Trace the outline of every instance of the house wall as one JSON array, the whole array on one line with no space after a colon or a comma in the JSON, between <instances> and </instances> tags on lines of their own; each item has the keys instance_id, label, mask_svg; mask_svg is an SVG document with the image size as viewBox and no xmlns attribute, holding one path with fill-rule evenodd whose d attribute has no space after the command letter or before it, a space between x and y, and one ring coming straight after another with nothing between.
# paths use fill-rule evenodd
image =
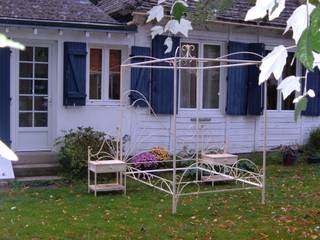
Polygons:
<instances>
[{"instance_id":1,"label":"house wall","mask_svg":"<svg viewBox=\"0 0 320 240\"><path fill-rule=\"evenodd\" d=\"M119 102L103 102L96 104L88 104L85 106L67 107L63 106L63 77L64 49L63 45L65 41L86 42L88 46L91 45L110 46L122 48L123 60L129 56L129 46L133 44L133 35L131 34L113 32L109 38L106 32L90 32L90 36L86 36L85 31L73 30L63 30L63 34L57 29L48 29L38 28L37 35L32 28L22 28L10 27L7 35L12 38L28 46L34 44L35 46L45 44L50 47L50 75L51 85L49 106L50 110L49 123L49 136L36 134L32 135L23 135L19 134L18 121L18 61L19 50L12 49L11 62L11 123L11 129L12 148L18 151L26 151L53 150L55 139L63 134L63 131L82 126L90 126L98 130L114 133L120 117ZM124 89L129 88L129 77L130 73L127 71L124 77L125 82ZM44 141L48 142L48 148L38 147L37 142L42 142ZM0 32L5 32L5 28L0 28ZM29 145L32 140L35 143Z\"/></svg>"},{"instance_id":2,"label":"house wall","mask_svg":"<svg viewBox=\"0 0 320 240\"><path fill-rule=\"evenodd\" d=\"M221 72L220 88L220 105L219 109L209 110L193 110L179 109L176 125L177 131L177 148L182 149L184 145L193 148L197 147L195 143L199 142L198 148L215 147L224 147L228 152L237 153L241 153L255 151L262 151L264 143L264 116L227 116L224 111L226 102L226 70ZM294 45L287 36L283 37L281 31L270 29L249 28L241 26L215 25L205 30L198 30L191 32L189 38L180 40L187 42L201 42L205 43L216 42L224 44L226 54L226 43L229 41L252 42L263 42L270 49L275 46L282 44L286 46ZM266 126L267 132L267 140L266 144L268 149L276 147L282 144L302 144L307 140L311 130L320 126L320 117L313 117L301 116L297 122L294 121L294 111L288 110L268 110ZM151 131L144 130L141 134L145 140L144 144L141 144L141 150L146 150L153 146L157 145L169 148L172 147L172 138L169 133L173 126L172 117L168 116L161 118L161 123L144 118L141 129L147 128ZM197 116L204 118L210 118L209 122L201 122L199 126L198 141L196 134L196 123L191 121L192 118ZM139 37L143 43L150 41L149 34L141 34ZM139 30L144 33L150 31L148 25ZM149 132L153 132L154 136L150 136ZM147 114L143 111L140 115Z\"/></svg>"},{"instance_id":3,"label":"house wall","mask_svg":"<svg viewBox=\"0 0 320 240\"><path fill-rule=\"evenodd\" d=\"M9 36L26 44L31 43L42 43L49 44L52 50L51 61L51 80L52 80L50 105L51 109L49 134L47 138L48 144L48 150L54 150L54 140L63 134L63 131L80 126L91 126L98 130L108 132L113 135L117 135L117 128L122 119L124 127L123 133L131 136L130 152L146 150L152 147L161 146L171 149L173 144L172 131L174 124L172 116L163 116L155 117L150 115L148 110L141 108L124 109L122 116L120 111L119 102L102 102L93 104L89 103L82 107L63 107L63 41L70 41L85 42L92 44L118 46L123 49L123 59L129 57L131 46L151 46L150 26L139 27L139 32L133 34L117 33L111 33L110 39L105 32L91 32L89 37L83 31L75 30L63 30L63 35L59 34L58 29L39 29L36 35L32 28L23 28L9 27ZM199 147L205 146L224 147L230 152L238 153L243 152L257 151L262 149L263 143L264 120L262 116L228 116L224 113L226 98L226 72L222 70L220 86L220 109L208 110L191 110L179 109L176 125L177 129L177 146L179 150L184 146L196 147L195 140L199 138ZM283 38L281 32L272 30L223 25L213 25L209 29L193 31L185 41L222 42L225 53L227 41L263 42L270 47L281 44L288 46L292 44L289 39ZM268 139L267 146L271 148L283 144L303 143L307 138L310 130L320 125L320 117L301 117L296 124L293 119L293 111L272 110L267 112L267 125ZM27 150L43 150L36 147L24 149L17 138L17 69L17 51L13 50L12 59L11 80L12 84L11 93L12 98L11 109L11 137L13 141L13 148L20 151ZM196 123L190 120L197 115L204 118L210 118L210 121L201 123L199 127L202 129L199 136L195 136ZM129 90L130 72L126 71L123 79L125 83L124 88ZM4 28L0 28L0 32L4 32Z\"/></svg>"}]
</instances>

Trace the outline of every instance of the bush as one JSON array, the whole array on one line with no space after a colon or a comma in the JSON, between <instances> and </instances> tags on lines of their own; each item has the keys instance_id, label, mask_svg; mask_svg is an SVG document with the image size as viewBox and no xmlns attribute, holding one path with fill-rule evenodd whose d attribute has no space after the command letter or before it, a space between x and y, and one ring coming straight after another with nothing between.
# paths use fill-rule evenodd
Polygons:
<instances>
[{"instance_id":1,"label":"bush","mask_svg":"<svg viewBox=\"0 0 320 240\"><path fill-rule=\"evenodd\" d=\"M89 145L92 149L92 153L98 152L101 147L104 140L108 141L108 144L104 144L103 151L111 154L109 155L114 155L114 149L116 149L116 142L113 137L109 137L103 132L96 131L90 127L77 127L79 128L69 130L64 132L64 136L60 137L56 140L56 144L59 148L58 157L60 162L66 171L76 176L84 176L87 172L88 150Z\"/></svg>"},{"instance_id":2,"label":"bush","mask_svg":"<svg viewBox=\"0 0 320 240\"><path fill-rule=\"evenodd\" d=\"M318 150L320 150L320 128L318 128L314 130L310 133L310 136L306 145L306 147L310 147L314 148Z\"/></svg>"},{"instance_id":3,"label":"bush","mask_svg":"<svg viewBox=\"0 0 320 240\"><path fill-rule=\"evenodd\" d=\"M310 158L311 157L319 156L320 154L320 128L316 128L318 129L314 129L310 134L307 144L306 143L303 149L303 158L306 159Z\"/></svg>"}]
</instances>

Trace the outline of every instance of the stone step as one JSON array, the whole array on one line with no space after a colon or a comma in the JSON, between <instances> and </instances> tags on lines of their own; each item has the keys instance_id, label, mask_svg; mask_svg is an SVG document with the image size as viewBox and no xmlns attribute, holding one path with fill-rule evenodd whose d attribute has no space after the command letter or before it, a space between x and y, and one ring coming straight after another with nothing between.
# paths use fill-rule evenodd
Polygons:
<instances>
[{"instance_id":1,"label":"stone step","mask_svg":"<svg viewBox=\"0 0 320 240\"><path fill-rule=\"evenodd\" d=\"M15 179L18 182L26 182L43 181L53 181L60 180L64 179L60 176L36 176L32 177L19 177Z\"/></svg>"},{"instance_id":2,"label":"stone step","mask_svg":"<svg viewBox=\"0 0 320 240\"><path fill-rule=\"evenodd\" d=\"M48 151L41 151L37 152L17 152L18 158L19 156L19 161L13 162L13 165L35 164L52 163L58 163L58 160L56 156L56 153Z\"/></svg>"},{"instance_id":3,"label":"stone step","mask_svg":"<svg viewBox=\"0 0 320 240\"><path fill-rule=\"evenodd\" d=\"M61 169L61 166L57 163L41 163L37 164L27 164L13 165L13 167L15 175L16 178L21 177L26 177L45 176L53 176L58 174Z\"/></svg>"}]
</instances>

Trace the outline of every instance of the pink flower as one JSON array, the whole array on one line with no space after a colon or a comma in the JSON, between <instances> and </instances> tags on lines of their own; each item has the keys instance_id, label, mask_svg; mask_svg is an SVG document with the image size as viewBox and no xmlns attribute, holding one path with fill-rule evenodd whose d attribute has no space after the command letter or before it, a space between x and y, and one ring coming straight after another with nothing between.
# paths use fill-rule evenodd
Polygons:
<instances>
[{"instance_id":1,"label":"pink flower","mask_svg":"<svg viewBox=\"0 0 320 240\"><path fill-rule=\"evenodd\" d=\"M134 163L135 167L138 168L152 168L157 166L158 164L157 162L159 161L155 155L151 153L147 152L144 152L137 155L132 158L131 162Z\"/></svg>"}]
</instances>

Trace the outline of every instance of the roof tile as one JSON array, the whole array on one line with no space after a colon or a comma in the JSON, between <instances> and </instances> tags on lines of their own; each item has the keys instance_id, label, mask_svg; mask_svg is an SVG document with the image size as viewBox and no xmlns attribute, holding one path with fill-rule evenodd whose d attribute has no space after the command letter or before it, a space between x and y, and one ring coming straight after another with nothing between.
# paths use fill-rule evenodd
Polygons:
<instances>
[{"instance_id":1,"label":"roof tile","mask_svg":"<svg viewBox=\"0 0 320 240\"><path fill-rule=\"evenodd\" d=\"M106 14L99 8L93 4L88 0L0 0L0 19L8 18L21 19L39 20L54 21L63 21L89 23L116 24L118 23Z\"/></svg>"},{"instance_id":2,"label":"roof tile","mask_svg":"<svg viewBox=\"0 0 320 240\"><path fill-rule=\"evenodd\" d=\"M107 13L113 13L129 7L133 9L138 12L145 12L151 9L153 6L157 4L158 0L117 0L119 1L111 0L101 0L98 6ZM233 0L231 7L222 11L216 13L215 18L219 20L230 22L236 22L245 23L244 20L246 13L252 5L250 0ZM282 27L286 27L286 22L289 17L294 10L299 4L299 0L287 0L285 9L279 17L271 22L265 20L261 20L249 22L245 22L248 24L257 25L265 25ZM191 0L187 2L191 6L191 10L195 9L195 0ZM166 3L167 12L171 4Z\"/></svg>"}]
</instances>

